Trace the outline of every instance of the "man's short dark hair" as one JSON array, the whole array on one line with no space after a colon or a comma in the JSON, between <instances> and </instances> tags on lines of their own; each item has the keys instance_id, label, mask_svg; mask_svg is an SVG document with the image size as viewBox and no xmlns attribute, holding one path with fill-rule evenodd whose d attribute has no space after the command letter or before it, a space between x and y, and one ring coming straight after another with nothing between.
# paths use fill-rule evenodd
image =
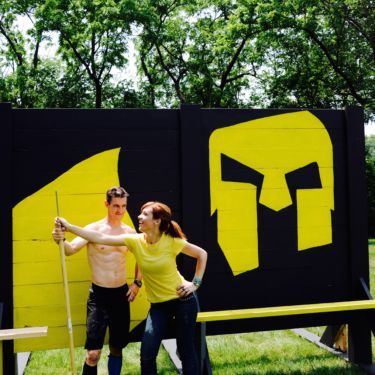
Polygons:
<instances>
[{"instance_id":1,"label":"man's short dark hair","mask_svg":"<svg viewBox=\"0 0 375 375\"><path fill-rule=\"evenodd\" d=\"M108 189L106 193L106 199L108 203L111 203L113 197L114 198L120 198L129 197L129 193L122 187L118 187L116 186Z\"/></svg>"}]
</instances>

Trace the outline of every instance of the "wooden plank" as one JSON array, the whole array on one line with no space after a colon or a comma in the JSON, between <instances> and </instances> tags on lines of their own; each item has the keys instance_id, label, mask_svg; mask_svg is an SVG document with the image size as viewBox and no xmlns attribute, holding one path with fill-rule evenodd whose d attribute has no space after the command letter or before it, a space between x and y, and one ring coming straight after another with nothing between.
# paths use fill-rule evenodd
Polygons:
<instances>
[{"instance_id":1,"label":"wooden plank","mask_svg":"<svg viewBox=\"0 0 375 375\"><path fill-rule=\"evenodd\" d=\"M61 306L64 302L63 287L61 283L50 284L44 283L46 284L32 285L22 285L14 287L14 309L19 308L42 306ZM72 304L81 304L86 301L89 293L89 289L90 281L85 281L81 282L73 282L69 284ZM15 325L16 328L19 325Z\"/></svg>"},{"instance_id":2,"label":"wooden plank","mask_svg":"<svg viewBox=\"0 0 375 375\"><path fill-rule=\"evenodd\" d=\"M271 317L291 315L299 315L330 312L375 309L375 300L360 300L356 301L349 301L326 303L298 305L256 308L232 310L212 311L198 313L197 322L204 322L226 320L245 319L265 317Z\"/></svg>"},{"instance_id":3,"label":"wooden plank","mask_svg":"<svg viewBox=\"0 0 375 375\"><path fill-rule=\"evenodd\" d=\"M60 306L42 306L36 307L14 308L14 316L15 328L20 327L43 326L45 325L51 327L65 326L67 317L66 316L65 305L61 304ZM71 312L73 325L80 325L86 323L86 304L83 303L78 305L71 305Z\"/></svg>"},{"instance_id":4,"label":"wooden plank","mask_svg":"<svg viewBox=\"0 0 375 375\"><path fill-rule=\"evenodd\" d=\"M21 308L14 308L14 315L15 327L25 327L46 325L50 327L64 326L66 322L66 317L65 306L62 304L58 306L33 306ZM86 324L86 303L71 305L71 310L73 325ZM131 305L131 321L141 321L146 319L148 306L144 306L141 302L136 305L137 306Z\"/></svg>"},{"instance_id":5,"label":"wooden plank","mask_svg":"<svg viewBox=\"0 0 375 375\"><path fill-rule=\"evenodd\" d=\"M45 283L45 284L14 286L14 308L42 306L59 306L63 305L64 298L63 295L63 287L61 283L50 283L52 284ZM84 281L80 282L73 282L69 283L72 304L81 304L87 300L89 292L90 281ZM134 278L134 264L129 268L127 281L128 285L132 285ZM144 287L138 293L137 298L135 302L139 303L140 296L146 300Z\"/></svg>"},{"instance_id":6,"label":"wooden plank","mask_svg":"<svg viewBox=\"0 0 375 375\"><path fill-rule=\"evenodd\" d=\"M29 327L25 328L21 328L9 329L0 330L0 340L12 340L22 338L28 338L35 337L46 336L48 332L48 327Z\"/></svg>"},{"instance_id":7,"label":"wooden plank","mask_svg":"<svg viewBox=\"0 0 375 375\"><path fill-rule=\"evenodd\" d=\"M57 261L49 261L47 262L21 263L17 263L13 265L13 286L15 287L23 285L35 285L42 284L61 283L62 279L61 268ZM70 283L77 282L86 281L90 279L90 273L87 261L86 259L81 259L77 258L68 258L67 263L67 267Z\"/></svg>"}]
</instances>

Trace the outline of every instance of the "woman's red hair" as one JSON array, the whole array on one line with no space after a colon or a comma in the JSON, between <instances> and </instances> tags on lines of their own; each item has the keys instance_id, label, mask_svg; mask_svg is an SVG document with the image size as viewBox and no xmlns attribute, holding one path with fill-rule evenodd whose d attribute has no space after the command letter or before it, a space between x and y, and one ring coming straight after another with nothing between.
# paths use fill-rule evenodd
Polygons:
<instances>
[{"instance_id":1,"label":"woman's red hair","mask_svg":"<svg viewBox=\"0 0 375 375\"><path fill-rule=\"evenodd\" d=\"M186 240L186 237L178 223L171 219L172 215L172 211L171 211L170 207L163 203L155 201L151 201L146 203L141 207L141 212L145 208L151 208L152 214L154 219L161 219L160 227L160 231L173 237L178 237Z\"/></svg>"}]
</instances>

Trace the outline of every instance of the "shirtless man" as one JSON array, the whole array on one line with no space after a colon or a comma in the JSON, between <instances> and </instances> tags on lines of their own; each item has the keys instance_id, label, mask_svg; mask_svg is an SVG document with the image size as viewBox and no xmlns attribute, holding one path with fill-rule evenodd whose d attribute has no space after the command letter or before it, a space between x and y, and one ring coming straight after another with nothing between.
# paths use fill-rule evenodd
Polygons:
<instances>
[{"instance_id":1,"label":"shirtless man","mask_svg":"<svg viewBox=\"0 0 375 375\"><path fill-rule=\"evenodd\" d=\"M122 350L129 342L130 307L128 303L133 301L142 285L141 280L142 276L136 264L134 283L128 286L126 280L126 260L127 246L107 246L91 243L79 237L74 238L70 243L64 237L64 231L56 224L52 234L55 241L64 240L64 249L67 256L75 254L86 245L89 265L91 270L91 278L92 282L87 303L87 314L86 341L85 348L87 352L82 375L97 374L97 366L103 346L107 325L109 329L109 348L108 367L109 375L119 375L122 367ZM128 193L121 187L114 187L107 190L105 204L107 211L107 216L103 219L85 226L88 228L108 234L135 233L133 229L121 222L126 211Z\"/></svg>"}]
</instances>

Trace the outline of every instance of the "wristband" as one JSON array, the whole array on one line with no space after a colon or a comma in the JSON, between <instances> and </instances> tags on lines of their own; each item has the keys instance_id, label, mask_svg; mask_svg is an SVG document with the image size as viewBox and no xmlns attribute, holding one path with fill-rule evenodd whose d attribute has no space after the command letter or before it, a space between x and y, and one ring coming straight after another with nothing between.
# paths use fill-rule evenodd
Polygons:
<instances>
[{"instance_id":1,"label":"wristband","mask_svg":"<svg viewBox=\"0 0 375 375\"><path fill-rule=\"evenodd\" d=\"M197 287L195 288L199 288L201 286L202 282L202 278L195 276L193 279L192 283L193 281L193 284Z\"/></svg>"}]
</instances>

